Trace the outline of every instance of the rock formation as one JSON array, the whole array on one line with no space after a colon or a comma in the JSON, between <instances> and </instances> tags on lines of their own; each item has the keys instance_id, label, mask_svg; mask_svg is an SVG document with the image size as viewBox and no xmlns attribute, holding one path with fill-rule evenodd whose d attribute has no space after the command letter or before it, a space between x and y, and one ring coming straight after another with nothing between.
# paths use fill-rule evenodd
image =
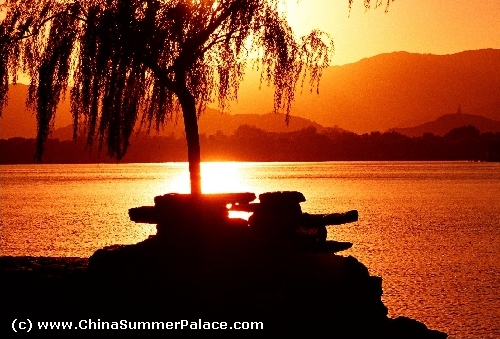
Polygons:
<instances>
[{"instance_id":1,"label":"rock formation","mask_svg":"<svg viewBox=\"0 0 500 339\"><path fill-rule=\"evenodd\" d=\"M353 257L338 256L333 253L348 248L353 244L326 240L325 226L358 220L355 210L344 214L312 215L302 213L299 203L306 200L300 192L275 192L259 195L260 203L253 203L254 193L193 196L189 195L169 194L155 198L155 205L130 209L131 220L157 224L157 234L137 244L108 246L95 252L88 260L88 268L84 259L57 259L0 257L0 281L10 293L3 298L2 307L9 315L3 315L0 330L9 332L9 319L30 317L38 320L61 319L82 319L162 321L224 321L230 324L236 321L260 322L264 329L284 333L302 330L311 335L321 334L339 338L445 338L446 334L431 330L417 321L402 317L390 319L382 302L382 278L370 276L367 268ZM249 220L229 220L227 204L233 209L255 212Z\"/></svg>"}]
</instances>

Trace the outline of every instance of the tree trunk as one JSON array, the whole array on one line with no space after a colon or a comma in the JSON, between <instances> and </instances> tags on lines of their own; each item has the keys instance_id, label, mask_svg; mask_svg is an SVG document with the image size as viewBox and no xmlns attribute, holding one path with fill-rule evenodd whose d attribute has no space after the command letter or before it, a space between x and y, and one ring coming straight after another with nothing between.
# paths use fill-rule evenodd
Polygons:
<instances>
[{"instance_id":1,"label":"tree trunk","mask_svg":"<svg viewBox=\"0 0 500 339\"><path fill-rule=\"evenodd\" d=\"M183 87L176 93L180 102L183 114L186 137L187 143L191 190L191 194L201 195L201 171L200 167L201 161L200 145L197 120L196 107L194 98L187 88Z\"/></svg>"}]
</instances>

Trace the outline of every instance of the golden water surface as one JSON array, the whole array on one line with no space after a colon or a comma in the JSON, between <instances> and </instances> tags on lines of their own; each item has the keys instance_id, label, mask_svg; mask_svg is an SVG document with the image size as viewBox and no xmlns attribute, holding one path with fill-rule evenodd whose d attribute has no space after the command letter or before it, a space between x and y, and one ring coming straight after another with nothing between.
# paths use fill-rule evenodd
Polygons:
<instances>
[{"instance_id":1,"label":"golden water surface","mask_svg":"<svg viewBox=\"0 0 500 339\"><path fill-rule=\"evenodd\" d=\"M442 330L457 338L500 338L500 163L437 162L333 162L329 163L205 163L202 168L204 192L248 192L260 193L279 190L297 190L305 194L307 201L301 205L305 213L329 213L358 209L360 222L329 228L329 238L353 242L353 248L340 254L355 256L369 268L371 274L383 277L384 302L389 308L390 316L405 315L424 322L431 328ZM135 243L156 232L154 225L136 224L128 220L128 208L153 204L154 196L171 192L189 192L187 165L183 163L160 164L68 165L21 165L0 167L1 190L0 221L1 230L0 255L65 256L89 256L100 247L118 243Z\"/></svg>"}]
</instances>

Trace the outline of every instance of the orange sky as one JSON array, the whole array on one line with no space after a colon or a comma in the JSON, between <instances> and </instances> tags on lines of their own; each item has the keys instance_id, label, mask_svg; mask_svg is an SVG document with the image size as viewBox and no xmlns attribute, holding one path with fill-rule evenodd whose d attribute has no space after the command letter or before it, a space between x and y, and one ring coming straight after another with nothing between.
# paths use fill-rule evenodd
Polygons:
<instances>
[{"instance_id":1,"label":"orange sky","mask_svg":"<svg viewBox=\"0 0 500 339\"><path fill-rule=\"evenodd\" d=\"M362 0L355 0L349 18L348 0L285 0L288 7L288 18L297 35L302 36L317 28L329 33L334 39L336 52L333 61L335 65L355 62L363 58L394 51L405 51L418 53L449 54L467 50L486 48L500 48L500 0L471 1L467 0L398 0L391 3L388 13L384 13L384 7L365 12ZM5 0L0 0L1 5Z\"/></svg>"},{"instance_id":2,"label":"orange sky","mask_svg":"<svg viewBox=\"0 0 500 339\"><path fill-rule=\"evenodd\" d=\"M486 48L500 48L500 0L483 0L479 1L459 0L398 0L391 3L388 13L384 13L385 6L365 12L363 0L355 0L349 17L348 0L284 0L287 4L288 19L297 35L302 36L314 29L320 29L330 34L335 42L335 54L332 63L341 65L379 54L396 51L405 51L417 53L450 54L466 50ZM0 0L1 5L5 0ZM372 0L373 4L378 0Z\"/></svg>"},{"instance_id":3,"label":"orange sky","mask_svg":"<svg viewBox=\"0 0 500 339\"><path fill-rule=\"evenodd\" d=\"M298 37L307 34L313 29L320 29L329 33L335 42L335 52L332 63L338 65L354 62L383 53L398 51L406 51L416 53L450 54L468 50L487 48L500 49L500 0L483 0L474 2L466 0L397 0L391 3L388 13L384 13L384 7L365 12L362 0L355 0L349 17L348 0L285 0L288 7L288 19ZM265 88L257 93L259 75L249 71L239 92L238 102L232 102L230 112L234 114L239 113L267 113L272 111L273 100L271 91ZM467 109L466 101L457 99L452 108L445 110L441 114L450 113L460 102ZM309 118L307 111L294 110L292 114ZM255 96L268 104L256 106ZM34 131L34 117L31 115L31 123ZM343 126L345 121L338 121L339 126ZM27 83L27 79L20 78L21 82ZM320 95L317 100L323 101L324 97ZM56 120L56 128L62 126ZM69 118L60 123L67 124ZM295 104L296 109L301 105Z\"/></svg>"},{"instance_id":4,"label":"orange sky","mask_svg":"<svg viewBox=\"0 0 500 339\"><path fill-rule=\"evenodd\" d=\"M364 58L387 52L404 51L419 53L450 54L466 50L486 48L500 48L500 0L469 1L465 0L398 0L391 3L388 13L384 14L384 8L365 12L362 0L355 0L350 17L349 16L347 0L287 0L289 9L288 18L297 35L303 35L315 28L328 32L333 38L336 50L333 60L334 65L354 62Z\"/></svg>"},{"instance_id":5,"label":"orange sky","mask_svg":"<svg viewBox=\"0 0 500 339\"><path fill-rule=\"evenodd\" d=\"M332 65L342 65L356 62L362 59L385 53L404 51L413 53L452 54L468 50L475 50L489 48L500 49L500 0L483 0L475 2L464 0L398 0L391 2L388 13L384 13L385 3L381 8L365 11L363 0L355 0L349 17L348 0L286 0L288 5L288 19L297 36L307 35L312 29L320 29L330 34L335 43L335 53L332 60ZM273 110L273 92L265 86L257 93L259 75L251 71L246 74L244 82L240 89L237 102L231 102L230 113L266 113ZM427 116L419 120L402 122L398 121L391 122L389 127L399 126L406 127L425 122L444 114L453 112L461 102L466 111L473 114L478 112L471 110L468 101L463 98L456 98L452 105L435 112L433 117ZM310 110L314 107L303 104L311 104L305 96L297 93L292 108L292 114L311 119ZM311 100L320 104L329 105L328 91L324 86L317 97ZM334 123L351 129L350 124L355 118L345 117ZM331 116L340 116L338 111ZM359 98L355 97L354 102L359 102ZM325 121L317 121L329 126ZM367 131L358 128L357 132ZM327 82L323 78L323 86ZM350 93L355 96L357 91ZM332 80L338 83L342 80Z\"/></svg>"}]
</instances>

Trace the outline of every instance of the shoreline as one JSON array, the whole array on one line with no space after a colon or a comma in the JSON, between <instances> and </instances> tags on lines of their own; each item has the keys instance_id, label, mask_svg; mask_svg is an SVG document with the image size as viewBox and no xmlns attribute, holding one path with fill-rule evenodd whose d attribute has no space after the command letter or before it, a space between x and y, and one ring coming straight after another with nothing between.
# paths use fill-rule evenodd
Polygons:
<instances>
[{"instance_id":1,"label":"shoreline","mask_svg":"<svg viewBox=\"0 0 500 339\"><path fill-rule=\"evenodd\" d=\"M4 299L3 308L10 311L3 315L0 333L10 333L12 318L29 318L34 321L76 321L80 319L97 319L110 322L122 319L133 321L196 319L237 320L263 321L264 329L285 332L306 329L311 333L321 333L326 329L342 338L356 338L360 335L381 335L385 338L447 338L446 334L428 328L420 322L404 317L392 319L386 317L387 309L381 301L382 289L382 278L369 276L367 268L353 257L330 255L322 257L317 267L309 270L309 274L325 264L330 267L327 273L320 273L317 278L327 280L329 290L317 291L306 291L298 288L311 287L311 282L307 276L295 277L299 282L295 287L291 287L295 294L284 299L282 292L270 291L266 294L259 293L250 298L243 297L231 300L216 294L211 296L194 293L193 298L183 296L175 301L171 299L173 294L168 291L165 277L156 280L149 277L141 277L94 274L88 271L89 259L74 257L22 257L0 256L0 280L9 293ZM324 300L312 300L305 295L311 293L315 296L323 296ZM248 292L247 287L235 290L242 295ZM313 283L313 285L324 289L327 285ZM229 274L221 279L231 279ZM302 314L294 314L298 309ZM261 300L253 299L257 295ZM308 307L317 306L316 310ZM287 312L291 306L293 311Z\"/></svg>"}]
</instances>

